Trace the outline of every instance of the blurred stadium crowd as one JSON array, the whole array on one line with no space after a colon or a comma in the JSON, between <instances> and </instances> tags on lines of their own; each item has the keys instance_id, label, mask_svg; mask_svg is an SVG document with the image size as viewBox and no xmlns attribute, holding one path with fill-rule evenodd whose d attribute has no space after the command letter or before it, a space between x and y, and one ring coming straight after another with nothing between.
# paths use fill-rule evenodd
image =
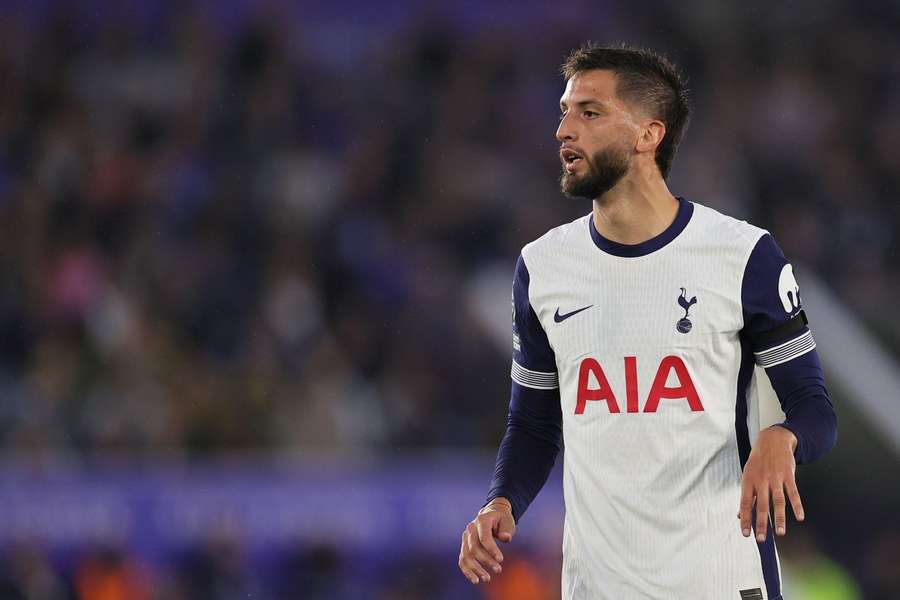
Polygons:
<instances>
[{"instance_id":1,"label":"blurred stadium crowd","mask_svg":"<svg viewBox=\"0 0 900 600\"><path fill-rule=\"evenodd\" d=\"M23 464L61 456L85 462L195 458L237 451L309 449L389 456L428 447L495 448L502 432L508 391L508 331L498 330L493 290L508 287L520 245L590 208L562 198L557 190L556 107L564 84L555 71L566 52L586 39L635 41L669 53L691 76L696 116L673 169L673 191L770 229L791 259L816 272L896 350L900 343L900 287L900 152L900 39L896 3L777 2L762 6L694 0L676 3L574 3L545 14L540 4L465 9L358 7L352 17L323 4L253 10L242 4L122 8L111 2L54 3L8 12L0 21L0 261L0 450ZM129 557L101 547L89 549L76 564L61 566L33 546L6 553L3 598L153 598ZM213 546L180 563L193 577L171 575L165 598L246 598L253 590L232 549ZM851 565L868 598L900 598L900 583L884 557L900 550L898 537L867 566ZM437 598L449 573L432 573L426 563L407 587L368 591L376 598ZM303 549L308 571L322 579L340 571L337 549ZM301 594L271 592L277 598L339 598L333 589L306 581ZM489 598L527 598L526 592L493 590Z\"/></svg>"}]
</instances>

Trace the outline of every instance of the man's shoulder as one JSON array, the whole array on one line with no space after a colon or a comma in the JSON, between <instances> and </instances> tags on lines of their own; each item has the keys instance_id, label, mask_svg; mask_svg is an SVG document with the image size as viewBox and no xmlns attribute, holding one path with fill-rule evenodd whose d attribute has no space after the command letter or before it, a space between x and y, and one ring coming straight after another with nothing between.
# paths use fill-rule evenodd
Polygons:
<instances>
[{"instance_id":1,"label":"man's shoulder","mask_svg":"<svg viewBox=\"0 0 900 600\"><path fill-rule=\"evenodd\" d=\"M693 201L694 207L694 213L692 221L692 229L699 235L717 242L734 244L745 249L749 252L760 238L768 232L764 229L754 225L744 220L728 215L708 206Z\"/></svg>"},{"instance_id":2,"label":"man's shoulder","mask_svg":"<svg viewBox=\"0 0 900 600\"><path fill-rule=\"evenodd\" d=\"M589 238L588 220L591 212L570 222L554 227L538 238L526 244L522 249L522 256L526 263L530 260L540 260L540 257L558 255L558 251L562 248L570 249L575 245L582 243Z\"/></svg>"}]
</instances>

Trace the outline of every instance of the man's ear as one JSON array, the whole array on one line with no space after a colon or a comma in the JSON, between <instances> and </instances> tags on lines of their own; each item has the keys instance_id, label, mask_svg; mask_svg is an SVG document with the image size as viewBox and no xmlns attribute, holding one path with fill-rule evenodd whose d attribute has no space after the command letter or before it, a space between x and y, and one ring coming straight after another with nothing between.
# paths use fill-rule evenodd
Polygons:
<instances>
[{"instance_id":1,"label":"man's ear","mask_svg":"<svg viewBox=\"0 0 900 600\"><path fill-rule=\"evenodd\" d=\"M661 121L657 120L648 120L642 123L636 146L637 152L652 152L659 146L666 132L665 124Z\"/></svg>"}]
</instances>

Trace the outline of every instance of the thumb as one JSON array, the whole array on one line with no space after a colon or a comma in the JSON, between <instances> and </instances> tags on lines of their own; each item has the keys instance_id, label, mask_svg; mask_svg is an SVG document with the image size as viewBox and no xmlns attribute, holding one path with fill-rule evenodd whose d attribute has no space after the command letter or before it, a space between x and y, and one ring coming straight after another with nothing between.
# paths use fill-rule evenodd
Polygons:
<instances>
[{"instance_id":1,"label":"thumb","mask_svg":"<svg viewBox=\"0 0 900 600\"><path fill-rule=\"evenodd\" d=\"M515 522L511 514L507 514L502 516L497 523L496 536L500 541L509 542L514 536L516 527Z\"/></svg>"}]
</instances>

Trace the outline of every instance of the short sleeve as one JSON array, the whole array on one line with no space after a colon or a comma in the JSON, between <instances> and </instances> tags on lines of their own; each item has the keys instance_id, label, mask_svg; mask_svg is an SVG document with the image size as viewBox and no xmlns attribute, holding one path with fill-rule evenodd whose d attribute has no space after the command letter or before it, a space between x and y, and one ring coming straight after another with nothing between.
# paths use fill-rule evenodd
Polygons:
<instances>
[{"instance_id":1,"label":"short sleeve","mask_svg":"<svg viewBox=\"0 0 900 600\"><path fill-rule=\"evenodd\" d=\"M766 368L787 362L814 349L815 343L803 312L800 291L793 269L772 236L766 232L757 242L747 262L742 285L742 304L744 316L744 327L741 333L750 340L756 364Z\"/></svg>"},{"instance_id":2,"label":"short sleeve","mask_svg":"<svg viewBox=\"0 0 900 600\"><path fill-rule=\"evenodd\" d=\"M512 369L511 373L513 381L523 386L535 389L555 389L559 388L555 356L544 330L530 302L529 295L530 276L524 260L520 255L517 264L512 289L512 322L513 336Z\"/></svg>"}]
</instances>

